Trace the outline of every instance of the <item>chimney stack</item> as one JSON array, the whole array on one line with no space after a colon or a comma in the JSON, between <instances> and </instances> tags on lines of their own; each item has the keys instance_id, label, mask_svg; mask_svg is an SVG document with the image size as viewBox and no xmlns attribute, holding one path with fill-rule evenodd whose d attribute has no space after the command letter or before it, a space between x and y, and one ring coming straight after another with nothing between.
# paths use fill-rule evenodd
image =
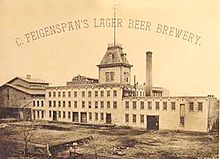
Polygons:
<instances>
[{"instance_id":1,"label":"chimney stack","mask_svg":"<svg viewBox=\"0 0 220 159\"><path fill-rule=\"evenodd\" d=\"M26 77L27 79L31 79L31 75L27 75Z\"/></svg>"},{"instance_id":2,"label":"chimney stack","mask_svg":"<svg viewBox=\"0 0 220 159\"><path fill-rule=\"evenodd\" d=\"M147 96L151 96L152 94L152 53L151 51L147 51L146 54L146 78L145 91L145 95Z\"/></svg>"}]
</instances>

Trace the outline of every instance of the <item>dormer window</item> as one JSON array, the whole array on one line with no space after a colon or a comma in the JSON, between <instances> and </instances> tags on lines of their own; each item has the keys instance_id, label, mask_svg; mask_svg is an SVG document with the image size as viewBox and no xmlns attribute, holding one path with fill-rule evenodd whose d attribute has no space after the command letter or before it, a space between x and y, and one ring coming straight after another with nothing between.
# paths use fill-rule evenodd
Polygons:
<instances>
[{"instance_id":1,"label":"dormer window","mask_svg":"<svg viewBox=\"0 0 220 159\"><path fill-rule=\"evenodd\" d=\"M108 55L108 60L109 62L113 62L114 60L114 54L110 53Z\"/></svg>"}]
</instances>

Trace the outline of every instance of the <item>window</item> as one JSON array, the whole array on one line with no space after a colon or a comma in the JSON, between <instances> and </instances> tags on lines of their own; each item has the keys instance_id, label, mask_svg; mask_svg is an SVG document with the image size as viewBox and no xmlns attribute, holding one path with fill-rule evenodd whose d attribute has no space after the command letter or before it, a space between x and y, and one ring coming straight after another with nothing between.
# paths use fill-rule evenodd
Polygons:
<instances>
[{"instance_id":1,"label":"window","mask_svg":"<svg viewBox=\"0 0 220 159\"><path fill-rule=\"evenodd\" d=\"M61 118L61 111L58 111L58 118Z\"/></svg>"},{"instance_id":2,"label":"window","mask_svg":"<svg viewBox=\"0 0 220 159\"><path fill-rule=\"evenodd\" d=\"M33 106L35 106L35 101L33 101Z\"/></svg>"},{"instance_id":3,"label":"window","mask_svg":"<svg viewBox=\"0 0 220 159\"><path fill-rule=\"evenodd\" d=\"M50 94L47 96L51 97L51 92L47 92Z\"/></svg>"},{"instance_id":4,"label":"window","mask_svg":"<svg viewBox=\"0 0 220 159\"><path fill-rule=\"evenodd\" d=\"M44 104L44 101L41 101L41 105L43 108Z\"/></svg>"},{"instance_id":5,"label":"window","mask_svg":"<svg viewBox=\"0 0 220 159\"><path fill-rule=\"evenodd\" d=\"M39 107L39 101L37 101L37 107Z\"/></svg>"},{"instance_id":6,"label":"window","mask_svg":"<svg viewBox=\"0 0 220 159\"><path fill-rule=\"evenodd\" d=\"M63 112L63 118L67 117L66 116L66 114L64 110Z\"/></svg>"},{"instance_id":7,"label":"window","mask_svg":"<svg viewBox=\"0 0 220 159\"><path fill-rule=\"evenodd\" d=\"M58 92L58 97L61 97L61 92Z\"/></svg>"},{"instance_id":8,"label":"window","mask_svg":"<svg viewBox=\"0 0 220 159\"><path fill-rule=\"evenodd\" d=\"M100 96L103 97L104 97L104 91L101 91L101 92Z\"/></svg>"},{"instance_id":9,"label":"window","mask_svg":"<svg viewBox=\"0 0 220 159\"><path fill-rule=\"evenodd\" d=\"M113 109L117 109L117 101L114 101L113 104Z\"/></svg>"},{"instance_id":10,"label":"window","mask_svg":"<svg viewBox=\"0 0 220 159\"><path fill-rule=\"evenodd\" d=\"M136 103L138 102L134 101L133 102L133 109L136 109L137 108L136 104L137 105Z\"/></svg>"},{"instance_id":11,"label":"window","mask_svg":"<svg viewBox=\"0 0 220 159\"><path fill-rule=\"evenodd\" d=\"M106 72L105 74L106 78L106 82L113 82L114 80L115 73L113 72Z\"/></svg>"},{"instance_id":12,"label":"window","mask_svg":"<svg viewBox=\"0 0 220 159\"><path fill-rule=\"evenodd\" d=\"M100 113L100 120L103 121L104 119L104 113Z\"/></svg>"},{"instance_id":13,"label":"window","mask_svg":"<svg viewBox=\"0 0 220 159\"><path fill-rule=\"evenodd\" d=\"M117 91L115 89L113 92L113 97L117 97Z\"/></svg>"},{"instance_id":14,"label":"window","mask_svg":"<svg viewBox=\"0 0 220 159\"><path fill-rule=\"evenodd\" d=\"M95 91L95 97L98 97L98 91Z\"/></svg>"},{"instance_id":15,"label":"window","mask_svg":"<svg viewBox=\"0 0 220 159\"><path fill-rule=\"evenodd\" d=\"M92 114L93 113L89 112L89 120L92 120Z\"/></svg>"},{"instance_id":16,"label":"window","mask_svg":"<svg viewBox=\"0 0 220 159\"><path fill-rule=\"evenodd\" d=\"M167 110L167 102L163 102L163 110Z\"/></svg>"},{"instance_id":17,"label":"window","mask_svg":"<svg viewBox=\"0 0 220 159\"><path fill-rule=\"evenodd\" d=\"M70 120L71 116L71 112L68 112L68 117Z\"/></svg>"},{"instance_id":18,"label":"window","mask_svg":"<svg viewBox=\"0 0 220 159\"><path fill-rule=\"evenodd\" d=\"M49 117L51 117L52 116L51 109L49 112Z\"/></svg>"},{"instance_id":19,"label":"window","mask_svg":"<svg viewBox=\"0 0 220 159\"><path fill-rule=\"evenodd\" d=\"M41 112L37 111L37 118L40 118L40 113Z\"/></svg>"},{"instance_id":20,"label":"window","mask_svg":"<svg viewBox=\"0 0 220 159\"><path fill-rule=\"evenodd\" d=\"M110 101L107 101L107 109L110 109Z\"/></svg>"},{"instance_id":21,"label":"window","mask_svg":"<svg viewBox=\"0 0 220 159\"><path fill-rule=\"evenodd\" d=\"M107 97L110 97L110 91L107 91Z\"/></svg>"},{"instance_id":22,"label":"window","mask_svg":"<svg viewBox=\"0 0 220 159\"><path fill-rule=\"evenodd\" d=\"M143 124L144 124L144 115L140 115L140 123Z\"/></svg>"},{"instance_id":23,"label":"window","mask_svg":"<svg viewBox=\"0 0 220 159\"><path fill-rule=\"evenodd\" d=\"M71 105L71 101L68 101L68 106L70 109Z\"/></svg>"},{"instance_id":24,"label":"window","mask_svg":"<svg viewBox=\"0 0 220 159\"><path fill-rule=\"evenodd\" d=\"M65 101L63 101L63 107L65 107Z\"/></svg>"},{"instance_id":25,"label":"window","mask_svg":"<svg viewBox=\"0 0 220 159\"><path fill-rule=\"evenodd\" d=\"M61 92L63 93L63 97L65 97L65 92Z\"/></svg>"},{"instance_id":26,"label":"window","mask_svg":"<svg viewBox=\"0 0 220 159\"><path fill-rule=\"evenodd\" d=\"M175 110L175 102L171 102L171 110Z\"/></svg>"},{"instance_id":27,"label":"window","mask_svg":"<svg viewBox=\"0 0 220 159\"><path fill-rule=\"evenodd\" d=\"M49 101L49 107L52 107L52 101Z\"/></svg>"},{"instance_id":28,"label":"window","mask_svg":"<svg viewBox=\"0 0 220 159\"><path fill-rule=\"evenodd\" d=\"M128 72L124 72L124 82L129 82L129 78L127 77L129 77L129 73Z\"/></svg>"},{"instance_id":29,"label":"window","mask_svg":"<svg viewBox=\"0 0 220 159\"><path fill-rule=\"evenodd\" d=\"M180 117L180 126L183 127L184 127L185 123L184 117Z\"/></svg>"},{"instance_id":30,"label":"window","mask_svg":"<svg viewBox=\"0 0 220 159\"><path fill-rule=\"evenodd\" d=\"M91 91L88 92L88 97L91 97Z\"/></svg>"},{"instance_id":31,"label":"window","mask_svg":"<svg viewBox=\"0 0 220 159\"><path fill-rule=\"evenodd\" d=\"M98 108L98 101L95 101L95 108Z\"/></svg>"},{"instance_id":32,"label":"window","mask_svg":"<svg viewBox=\"0 0 220 159\"><path fill-rule=\"evenodd\" d=\"M129 101L125 101L125 109L129 109Z\"/></svg>"},{"instance_id":33,"label":"window","mask_svg":"<svg viewBox=\"0 0 220 159\"><path fill-rule=\"evenodd\" d=\"M89 101L88 104L88 108L91 108L91 101Z\"/></svg>"},{"instance_id":34,"label":"window","mask_svg":"<svg viewBox=\"0 0 220 159\"><path fill-rule=\"evenodd\" d=\"M133 123L136 123L136 114L133 114Z\"/></svg>"},{"instance_id":35,"label":"window","mask_svg":"<svg viewBox=\"0 0 220 159\"><path fill-rule=\"evenodd\" d=\"M85 91L82 92L82 97L85 97Z\"/></svg>"},{"instance_id":36,"label":"window","mask_svg":"<svg viewBox=\"0 0 220 159\"><path fill-rule=\"evenodd\" d=\"M82 108L85 108L85 101L82 101Z\"/></svg>"},{"instance_id":37,"label":"window","mask_svg":"<svg viewBox=\"0 0 220 159\"><path fill-rule=\"evenodd\" d=\"M128 123L129 121L129 114L125 114L125 122Z\"/></svg>"},{"instance_id":38,"label":"window","mask_svg":"<svg viewBox=\"0 0 220 159\"><path fill-rule=\"evenodd\" d=\"M71 92L69 90L68 95L68 97L71 97Z\"/></svg>"},{"instance_id":39,"label":"window","mask_svg":"<svg viewBox=\"0 0 220 159\"><path fill-rule=\"evenodd\" d=\"M56 101L53 101L53 107L56 107Z\"/></svg>"},{"instance_id":40,"label":"window","mask_svg":"<svg viewBox=\"0 0 220 159\"><path fill-rule=\"evenodd\" d=\"M189 111L193 111L194 109L194 103L193 102L189 102Z\"/></svg>"},{"instance_id":41,"label":"window","mask_svg":"<svg viewBox=\"0 0 220 159\"><path fill-rule=\"evenodd\" d=\"M113 62L114 60L114 54L110 53L108 55L108 60L109 62Z\"/></svg>"},{"instance_id":42,"label":"window","mask_svg":"<svg viewBox=\"0 0 220 159\"><path fill-rule=\"evenodd\" d=\"M202 102L198 102L198 111L203 111L203 103Z\"/></svg>"},{"instance_id":43,"label":"window","mask_svg":"<svg viewBox=\"0 0 220 159\"><path fill-rule=\"evenodd\" d=\"M74 97L77 97L77 93L78 92L74 91Z\"/></svg>"},{"instance_id":44,"label":"window","mask_svg":"<svg viewBox=\"0 0 220 159\"><path fill-rule=\"evenodd\" d=\"M58 107L61 107L61 101L58 101Z\"/></svg>"},{"instance_id":45,"label":"window","mask_svg":"<svg viewBox=\"0 0 220 159\"><path fill-rule=\"evenodd\" d=\"M77 108L77 101L74 101L74 108Z\"/></svg>"},{"instance_id":46,"label":"window","mask_svg":"<svg viewBox=\"0 0 220 159\"><path fill-rule=\"evenodd\" d=\"M44 111L41 111L41 115L43 119L44 117Z\"/></svg>"},{"instance_id":47,"label":"window","mask_svg":"<svg viewBox=\"0 0 220 159\"><path fill-rule=\"evenodd\" d=\"M53 97L56 97L56 92L53 92Z\"/></svg>"},{"instance_id":48,"label":"window","mask_svg":"<svg viewBox=\"0 0 220 159\"><path fill-rule=\"evenodd\" d=\"M141 101L140 104L140 109L142 109L143 111L144 107L144 101Z\"/></svg>"},{"instance_id":49,"label":"window","mask_svg":"<svg viewBox=\"0 0 220 159\"><path fill-rule=\"evenodd\" d=\"M104 106L104 101L101 101L100 104L100 108L102 108L103 110Z\"/></svg>"},{"instance_id":50,"label":"window","mask_svg":"<svg viewBox=\"0 0 220 159\"><path fill-rule=\"evenodd\" d=\"M148 110L152 110L152 102L150 100L148 103Z\"/></svg>"},{"instance_id":51,"label":"window","mask_svg":"<svg viewBox=\"0 0 220 159\"><path fill-rule=\"evenodd\" d=\"M160 103L159 102L155 102L156 106L156 110L159 110L160 108Z\"/></svg>"},{"instance_id":52,"label":"window","mask_svg":"<svg viewBox=\"0 0 220 159\"><path fill-rule=\"evenodd\" d=\"M95 120L98 120L98 113L95 113Z\"/></svg>"},{"instance_id":53,"label":"window","mask_svg":"<svg viewBox=\"0 0 220 159\"><path fill-rule=\"evenodd\" d=\"M110 81L114 81L115 72L114 74L114 72L110 72Z\"/></svg>"}]
</instances>

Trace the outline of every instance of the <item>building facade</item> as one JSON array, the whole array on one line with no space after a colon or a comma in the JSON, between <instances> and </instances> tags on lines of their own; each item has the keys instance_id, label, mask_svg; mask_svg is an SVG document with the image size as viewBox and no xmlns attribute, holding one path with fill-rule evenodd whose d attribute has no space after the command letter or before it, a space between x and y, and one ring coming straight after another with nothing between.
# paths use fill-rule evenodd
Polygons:
<instances>
[{"instance_id":1,"label":"building facade","mask_svg":"<svg viewBox=\"0 0 220 159\"><path fill-rule=\"evenodd\" d=\"M105 54L99 65L97 65L99 72L99 79L94 79L79 75L73 78L71 82L67 82L67 86L59 86L47 87L45 95L45 105L41 106L40 104L42 99L35 99L33 109L33 119L53 121L68 122L84 124L112 124L122 126L126 126L150 129L155 130L177 130L196 131L207 132L211 130L218 116L218 102L217 98L211 95L207 96L193 96L171 97L166 89L159 87L152 87L152 52L146 52L146 83L142 85L135 84L131 85L131 67L121 46L122 45L109 45Z\"/></svg>"},{"instance_id":2,"label":"building facade","mask_svg":"<svg viewBox=\"0 0 220 159\"><path fill-rule=\"evenodd\" d=\"M170 96L167 89L160 87L153 87L152 76L152 52L146 52L146 82L142 85L137 84L135 80L131 85L131 71L132 65L128 62L126 53L124 53L121 44L114 45L110 44L101 62L97 65L99 73L98 79L79 75L75 77L64 86L51 86L46 82L25 78L15 78L4 85L0 87L0 107L21 108L27 105L31 110L29 114L33 120L42 120L64 122L69 122L79 124L96 124L98 125L109 124L121 126L127 126L152 130L177 130L194 131L209 132L212 128L218 118L218 113L219 101L213 95L203 96L188 96L174 97Z\"/></svg>"}]
</instances>

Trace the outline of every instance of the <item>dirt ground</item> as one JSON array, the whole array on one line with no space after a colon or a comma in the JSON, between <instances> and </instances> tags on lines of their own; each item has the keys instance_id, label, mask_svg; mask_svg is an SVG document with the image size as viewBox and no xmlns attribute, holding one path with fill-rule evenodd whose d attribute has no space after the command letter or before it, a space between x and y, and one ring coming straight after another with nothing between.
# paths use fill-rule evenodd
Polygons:
<instances>
[{"instance_id":1,"label":"dirt ground","mask_svg":"<svg viewBox=\"0 0 220 159\"><path fill-rule=\"evenodd\" d=\"M51 146L88 137L93 138L88 142L77 146L76 152L85 156L89 154L93 155L96 153L97 155L115 158L124 158L128 159L137 158L144 159L151 158L155 159L159 158L164 159L169 158L184 158L188 159L193 158L200 159L211 158L216 159L218 158L219 142L219 131L207 133L189 132L167 131L148 131L144 129L135 129L124 127L116 127L112 128L104 127L98 127L84 126L60 123L34 123L38 126L36 131L30 140L31 143L48 144ZM8 123L9 126L3 129L0 129L0 141L4 139L22 141L21 122ZM1 148L0 152L0 156L8 155L12 155L9 150L11 149L16 150L16 146L12 144L7 145L5 141L0 143ZM64 158L69 156L69 150L63 150L57 153L56 157ZM6 149L10 153L6 154Z\"/></svg>"}]
</instances>

